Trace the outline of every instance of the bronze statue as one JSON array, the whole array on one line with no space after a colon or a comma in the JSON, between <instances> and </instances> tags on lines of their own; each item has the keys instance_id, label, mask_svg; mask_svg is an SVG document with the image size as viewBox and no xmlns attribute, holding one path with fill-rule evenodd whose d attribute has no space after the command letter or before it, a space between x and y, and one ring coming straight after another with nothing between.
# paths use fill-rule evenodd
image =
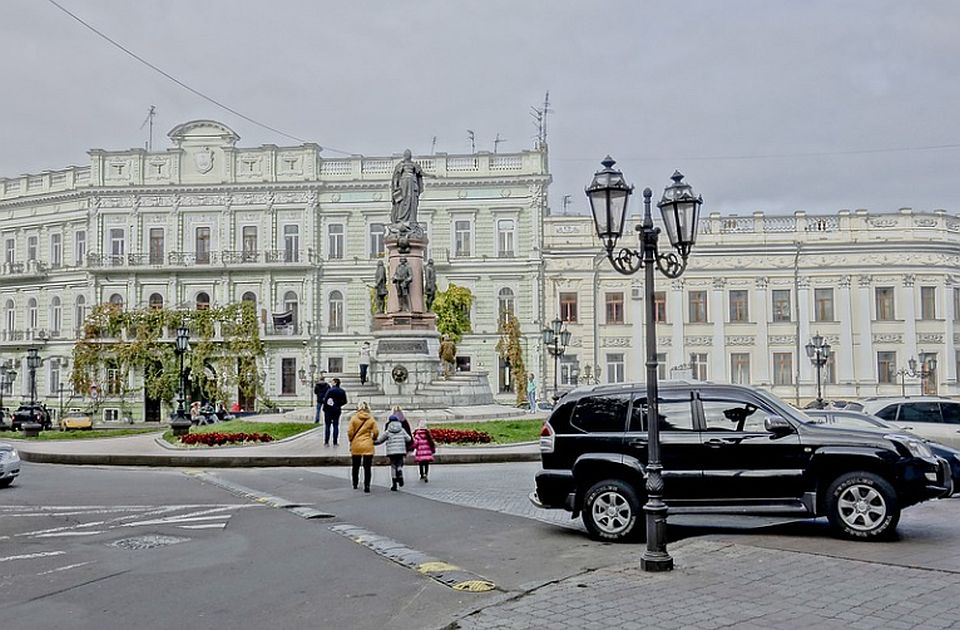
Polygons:
<instances>
[{"instance_id":1,"label":"bronze statue","mask_svg":"<svg viewBox=\"0 0 960 630\"><path fill-rule=\"evenodd\" d=\"M391 193L393 204L391 212L391 226L400 231L416 230L419 198L423 190L423 172L420 166L412 160L411 150L407 149L403 155L403 160L396 165L392 178L391 187Z\"/></svg>"},{"instance_id":2,"label":"bronze statue","mask_svg":"<svg viewBox=\"0 0 960 630\"><path fill-rule=\"evenodd\" d=\"M386 301L388 293L386 271L383 261L379 259L377 266L375 277L375 313L380 314L385 313L386 309Z\"/></svg>"},{"instance_id":3,"label":"bronze statue","mask_svg":"<svg viewBox=\"0 0 960 630\"><path fill-rule=\"evenodd\" d=\"M425 306L427 311L430 311L436 295L436 274L433 260L429 258L427 265L424 270L424 284Z\"/></svg>"},{"instance_id":4,"label":"bronze statue","mask_svg":"<svg viewBox=\"0 0 960 630\"><path fill-rule=\"evenodd\" d=\"M456 343L447 335L443 335L439 348L439 356L442 363L444 379L449 379L455 369L456 359Z\"/></svg>"},{"instance_id":5,"label":"bronze statue","mask_svg":"<svg viewBox=\"0 0 960 630\"><path fill-rule=\"evenodd\" d=\"M392 280L396 288L398 299L399 311L404 312L408 312L411 310L410 305L410 285L413 278L412 271L407 262L406 257L401 257L398 265L393 275Z\"/></svg>"}]
</instances>

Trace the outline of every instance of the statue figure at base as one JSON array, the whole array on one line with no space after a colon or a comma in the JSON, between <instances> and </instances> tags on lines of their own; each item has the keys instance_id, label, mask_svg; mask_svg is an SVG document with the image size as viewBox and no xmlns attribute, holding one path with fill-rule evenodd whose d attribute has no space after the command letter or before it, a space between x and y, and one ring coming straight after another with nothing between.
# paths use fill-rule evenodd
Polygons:
<instances>
[{"instance_id":1,"label":"statue figure at base","mask_svg":"<svg viewBox=\"0 0 960 630\"><path fill-rule=\"evenodd\" d=\"M436 274L432 257L428 262L424 270L424 285L425 307L427 311L430 311L436 295Z\"/></svg>"},{"instance_id":2,"label":"statue figure at base","mask_svg":"<svg viewBox=\"0 0 960 630\"><path fill-rule=\"evenodd\" d=\"M439 356L442 362L443 374L444 379L448 380L455 370L456 364L456 345L449 335L443 335L439 348Z\"/></svg>"},{"instance_id":3,"label":"statue figure at base","mask_svg":"<svg viewBox=\"0 0 960 630\"><path fill-rule=\"evenodd\" d=\"M423 190L423 172L420 166L412 160L412 152L408 149L404 151L403 158L396 166L391 181L391 198L393 203L390 218L392 228L401 233L410 231L418 226L417 217L420 196Z\"/></svg>"},{"instance_id":4,"label":"statue figure at base","mask_svg":"<svg viewBox=\"0 0 960 630\"><path fill-rule=\"evenodd\" d=\"M383 260L378 261L375 277L375 312L382 315L386 310L386 302L388 293L387 284L387 275Z\"/></svg>"},{"instance_id":5,"label":"statue figure at base","mask_svg":"<svg viewBox=\"0 0 960 630\"><path fill-rule=\"evenodd\" d=\"M413 277L412 272L406 257L401 257L398 265L392 277L392 281L396 288L398 300L399 311L408 313L411 309L410 304L410 286Z\"/></svg>"}]
</instances>

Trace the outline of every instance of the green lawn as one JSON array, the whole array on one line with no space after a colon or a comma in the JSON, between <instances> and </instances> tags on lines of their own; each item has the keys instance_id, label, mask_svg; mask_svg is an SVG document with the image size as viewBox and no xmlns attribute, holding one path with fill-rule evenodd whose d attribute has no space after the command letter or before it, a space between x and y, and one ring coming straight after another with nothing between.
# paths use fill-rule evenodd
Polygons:
<instances>
[{"instance_id":1,"label":"green lawn","mask_svg":"<svg viewBox=\"0 0 960 630\"><path fill-rule=\"evenodd\" d=\"M280 440L303 432L318 426L312 423L279 423L255 422L240 420L231 420L209 425L195 426L190 429L190 433L209 433L213 432L230 433L265 433L271 435L276 440ZM169 443L177 443L178 439L168 430L162 437Z\"/></svg>"},{"instance_id":2,"label":"green lawn","mask_svg":"<svg viewBox=\"0 0 960 630\"><path fill-rule=\"evenodd\" d=\"M495 444L508 444L537 441L544 423L543 419L507 419L478 422L452 423L434 423L429 426L433 428L468 429L486 432L492 436Z\"/></svg>"},{"instance_id":3,"label":"green lawn","mask_svg":"<svg viewBox=\"0 0 960 630\"><path fill-rule=\"evenodd\" d=\"M56 429L41 431L38 437L24 438L21 432L0 432L0 439L6 439L40 441L86 439L93 439L115 437L148 433L155 433L164 427L157 426L152 428L105 429L61 431Z\"/></svg>"}]
</instances>

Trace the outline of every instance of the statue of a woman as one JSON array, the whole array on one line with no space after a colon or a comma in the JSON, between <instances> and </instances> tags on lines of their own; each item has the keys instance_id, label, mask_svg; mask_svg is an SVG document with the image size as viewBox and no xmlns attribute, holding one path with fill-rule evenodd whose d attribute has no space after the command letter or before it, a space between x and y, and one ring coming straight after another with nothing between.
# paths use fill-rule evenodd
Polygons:
<instances>
[{"instance_id":1,"label":"statue of a woman","mask_svg":"<svg viewBox=\"0 0 960 630\"><path fill-rule=\"evenodd\" d=\"M415 227L417 223L417 217L419 197L423 190L423 173L421 167L413 161L411 152L408 148L403 155L403 160L397 164L394 171L391 184L391 192L393 204L391 214L391 225L397 227L405 225L409 227Z\"/></svg>"}]
</instances>

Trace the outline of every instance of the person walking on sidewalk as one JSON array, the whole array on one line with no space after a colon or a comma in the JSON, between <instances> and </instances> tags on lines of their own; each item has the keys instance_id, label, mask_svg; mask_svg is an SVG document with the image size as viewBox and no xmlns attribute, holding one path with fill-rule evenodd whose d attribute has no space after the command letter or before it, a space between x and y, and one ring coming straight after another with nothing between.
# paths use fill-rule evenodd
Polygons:
<instances>
[{"instance_id":1,"label":"person walking on sidewalk","mask_svg":"<svg viewBox=\"0 0 960 630\"><path fill-rule=\"evenodd\" d=\"M408 445L412 443L412 436L404 429L400 420L396 415L391 415L383 431L375 441L375 445L386 442L386 450L390 463L392 483L391 490L395 491L404 485L402 473L403 463L408 449Z\"/></svg>"},{"instance_id":2,"label":"person walking on sidewalk","mask_svg":"<svg viewBox=\"0 0 960 630\"><path fill-rule=\"evenodd\" d=\"M414 458L419 468L420 479L425 482L428 482L429 465L434 461L434 455L436 451L436 446L431 433L427 426L426 420L421 419L413 435Z\"/></svg>"},{"instance_id":3,"label":"person walking on sidewalk","mask_svg":"<svg viewBox=\"0 0 960 630\"><path fill-rule=\"evenodd\" d=\"M533 372L529 373L526 385L526 390L529 407L531 413L537 413L536 396L536 381Z\"/></svg>"},{"instance_id":4,"label":"person walking on sidewalk","mask_svg":"<svg viewBox=\"0 0 960 630\"><path fill-rule=\"evenodd\" d=\"M362 401L357 404L357 410L348 424L347 435L350 444L352 471L352 487L357 490L359 483L359 470L362 465L364 473L364 492L369 493L370 489L372 470L372 463L374 452L374 445L379 436L379 430L375 419L371 413L367 403Z\"/></svg>"},{"instance_id":5,"label":"person walking on sidewalk","mask_svg":"<svg viewBox=\"0 0 960 630\"><path fill-rule=\"evenodd\" d=\"M359 376L361 385L365 384L367 380L367 375L371 360L371 347L369 341L364 341L359 352Z\"/></svg>"},{"instance_id":6,"label":"person walking on sidewalk","mask_svg":"<svg viewBox=\"0 0 960 630\"><path fill-rule=\"evenodd\" d=\"M396 416L400 421L402 426L406 432L412 436L413 435L413 431L409 422L406 418L404 413L399 405L394 405L392 409L391 415ZM410 448L412 450L412 444Z\"/></svg>"},{"instance_id":7,"label":"person walking on sidewalk","mask_svg":"<svg viewBox=\"0 0 960 630\"><path fill-rule=\"evenodd\" d=\"M317 382L314 386L314 390L316 405L315 424L319 423L321 418L321 414L326 396L330 386L325 380L325 376L321 373Z\"/></svg>"},{"instance_id":8,"label":"person walking on sidewalk","mask_svg":"<svg viewBox=\"0 0 960 630\"><path fill-rule=\"evenodd\" d=\"M324 445L328 446L332 431L334 447L338 445L340 416L342 408L346 405L348 401L346 393L340 386L340 379L334 377L332 386L327 390L324 401Z\"/></svg>"}]
</instances>

